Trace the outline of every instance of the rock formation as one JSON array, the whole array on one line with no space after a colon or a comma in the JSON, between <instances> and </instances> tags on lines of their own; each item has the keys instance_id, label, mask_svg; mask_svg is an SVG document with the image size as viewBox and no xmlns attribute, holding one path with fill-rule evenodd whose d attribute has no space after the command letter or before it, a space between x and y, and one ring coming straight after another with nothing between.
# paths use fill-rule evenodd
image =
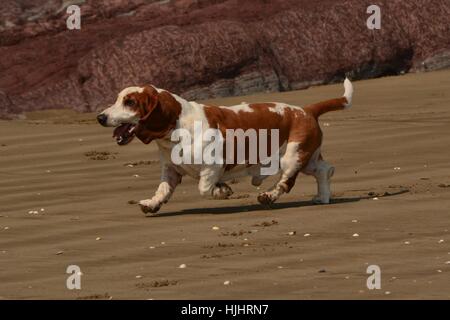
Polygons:
<instances>
[{"instance_id":1,"label":"rock formation","mask_svg":"<svg viewBox=\"0 0 450 320\"><path fill-rule=\"evenodd\" d=\"M311 85L341 81L347 72L354 78L369 78L406 72L427 71L450 67L450 0L378 0L382 16L381 30L369 30L365 24L369 14L365 11L372 1L360 0L331 1L285 0L189 0L169 1L121 0L107 1L71 0L4 0L0 9L0 113L3 117L31 110L54 108L70 108L82 111L96 111L113 102L118 91L129 85L152 84L172 91L190 99L201 99L220 96L239 95L263 91L279 91L306 88ZM81 30L68 30L66 26L66 7L75 3L81 7Z\"/></svg>"}]
</instances>

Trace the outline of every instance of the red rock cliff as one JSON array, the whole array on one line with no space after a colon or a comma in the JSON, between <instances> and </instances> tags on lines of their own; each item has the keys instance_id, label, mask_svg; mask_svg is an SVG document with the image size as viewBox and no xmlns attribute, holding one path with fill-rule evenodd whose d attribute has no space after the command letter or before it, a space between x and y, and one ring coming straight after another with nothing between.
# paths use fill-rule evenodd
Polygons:
<instances>
[{"instance_id":1,"label":"red rock cliff","mask_svg":"<svg viewBox=\"0 0 450 320\"><path fill-rule=\"evenodd\" d=\"M329 0L312 1L304 0L188 0L172 1L118 0L110 1L4 0L0 9L0 114L4 117L30 110L50 108L71 108L82 111L94 111L105 107L114 100L117 92L126 86L149 83L165 88L191 99L305 88L310 85L340 81L348 71L355 78L366 78L411 71L433 70L448 67L450 63L450 0L378 0L382 15L382 30L369 30L366 25L368 7L374 1L356 0L337 1ZM66 7L71 3L80 4L82 16L82 30L66 30Z\"/></svg>"}]
</instances>

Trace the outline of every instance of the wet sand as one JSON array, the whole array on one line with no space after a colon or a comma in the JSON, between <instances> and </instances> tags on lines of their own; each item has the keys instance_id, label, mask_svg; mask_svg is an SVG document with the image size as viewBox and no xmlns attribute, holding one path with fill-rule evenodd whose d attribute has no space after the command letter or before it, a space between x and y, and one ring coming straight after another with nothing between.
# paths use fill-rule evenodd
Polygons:
<instances>
[{"instance_id":1,"label":"wet sand","mask_svg":"<svg viewBox=\"0 0 450 320\"><path fill-rule=\"evenodd\" d=\"M187 177L157 217L145 217L133 201L149 198L158 186L160 168L155 144L145 145L136 140L126 147L119 147L111 137L112 131L95 123L93 114L78 114L68 111L47 111L28 114L26 120L0 121L0 298L13 299L336 299L450 299L450 70L355 82L354 106L349 110L331 113L321 117L324 138L323 155L337 169L332 183L334 201L329 205L313 205L310 200L315 193L315 180L308 176L299 176L295 188L269 210L256 202L257 190L246 177L231 185L235 193L230 200L206 200L200 197L194 180ZM279 101L300 105L340 96L344 88L339 84L292 92L219 99L213 102L229 105L242 102ZM82 270L81 290L67 290L66 267L77 264ZM370 264L381 267L382 290L368 290L366 269ZM267 179L261 189L270 187L274 179Z\"/></svg>"}]
</instances>

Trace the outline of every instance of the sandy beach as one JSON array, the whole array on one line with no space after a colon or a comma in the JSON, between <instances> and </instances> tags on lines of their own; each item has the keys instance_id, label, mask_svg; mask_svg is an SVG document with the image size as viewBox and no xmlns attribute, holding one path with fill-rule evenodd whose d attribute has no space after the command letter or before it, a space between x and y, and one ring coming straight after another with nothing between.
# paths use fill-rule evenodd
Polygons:
<instances>
[{"instance_id":1,"label":"sandy beach","mask_svg":"<svg viewBox=\"0 0 450 320\"><path fill-rule=\"evenodd\" d=\"M355 90L353 107L349 110L325 114L320 120L324 135L323 155L337 168L332 181L333 199L331 205L314 205L311 201L317 185L312 177L300 175L294 188L269 210L259 205L256 199L259 190L251 185L249 179L242 179L231 185L235 193L230 200L205 200L199 195L195 180L186 178L156 217L145 217L135 202L152 196L158 184L160 171L156 144L145 145L136 139L129 146L119 147L112 138L112 130L97 125L94 114L82 114L64 110L53 110L30 113L22 120L0 121L0 299L450 299L450 70L354 82ZM282 101L300 106L342 95L342 84L310 88L306 90L218 99L209 102L226 105L245 102ZM82 270L81 290L68 290L66 267L77 264ZM381 270L381 290L369 290L366 285L368 265L378 265ZM264 181L261 189L270 187L274 178Z\"/></svg>"}]
</instances>

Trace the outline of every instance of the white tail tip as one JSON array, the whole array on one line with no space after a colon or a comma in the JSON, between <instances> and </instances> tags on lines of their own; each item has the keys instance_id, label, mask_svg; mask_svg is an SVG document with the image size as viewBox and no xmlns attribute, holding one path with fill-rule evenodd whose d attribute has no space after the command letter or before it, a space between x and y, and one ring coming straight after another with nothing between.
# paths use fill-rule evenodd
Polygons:
<instances>
[{"instance_id":1,"label":"white tail tip","mask_svg":"<svg viewBox=\"0 0 450 320\"><path fill-rule=\"evenodd\" d=\"M351 82L347 77L344 82L344 85L345 91L343 96L346 98L347 102L348 103L344 106L347 108L351 106L352 102L353 90L353 86Z\"/></svg>"}]
</instances>

